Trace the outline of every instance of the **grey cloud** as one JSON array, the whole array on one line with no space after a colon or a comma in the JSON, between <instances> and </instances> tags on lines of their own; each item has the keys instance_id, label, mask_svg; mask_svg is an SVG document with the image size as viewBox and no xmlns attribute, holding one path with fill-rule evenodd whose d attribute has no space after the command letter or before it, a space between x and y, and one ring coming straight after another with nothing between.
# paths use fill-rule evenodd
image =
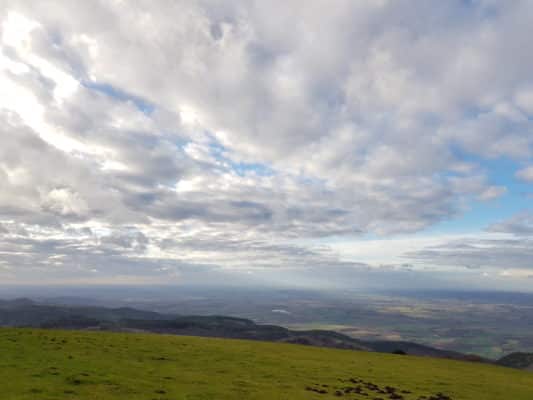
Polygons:
<instances>
[{"instance_id":1,"label":"grey cloud","mask_svg":"<svg viewBox=\"0 0 533 400\"><path fill-rule=\"evenodd\" d=\"M5 211L3 218L13 215L22 222L34 220L43 223L55 224L70 220L86 220L94 216L106 216L112 219L125 219L129 213L120 206L120 200L116 195L105 190L110 186L106 177L98 174L93 170L91 164L67 155L51 146L27 127L14 124L4 117L2 131L2 147L0 151L0 167L4 168L3 189L0 195L0 204ZM136 219L135 215L128 218Z\"/></svg>"},{"instance_id":2,"label":"grey cloud","mask_svg":"<svg viewBox=\"0 0 533 400\"><path fill-rule=\"evenodd\" d=\"M10 233L9 244L26 251L5 258L14 265L54 265L46 255L58 255L57 271L79 270L91 276L93 270L127 274L129 269L155 271L157 263L179 266L239 267L306 266L310 268L343 264L328 248L316 248L305 242L340 235L412 233L462 213L465 198L493 199L505 191L491 184L482 162L464 165L455 148L479 158L506 157L524 162L533 155L531 89L531 5L523 1L503 6L489 1L466 5L461 0L436 4L397 2L309 2L183 1L119 3L54 1L45 3L7 0L2 10L15 10L40 24L28 37L27 50L3 47L1 55L28 68L20 73L4 72L6 81L32 93L42 110L43 121L30 126L13 112L2 115L0 134L0 218L41 239L15 237L15 227L2 222ZM505 247L513 250L509 262L523 266L530 255L523 238L516 242L480 243L431 249L409 256L439 265L458 263L462 265L502 264ZM58 149L51 143L50 130L77 143L73 150ZM529 236L529 228L519 221L489 228ZM61 100L56 93L68 76L78 86ZM58 239L43 242L40 231L51 229ZM59 78L27 52L64 74ZM267 177L255 172L253 165L269 168ZM188 237L175 229L189 227ZM524 180L526 168L516 174ZM238 171L235 165L251 165Z\"/></svg>"},{"instance_id":3,"label":"grey cloud","mask_svg":"<svg viewBox=\"0 0 533 400\"><path fill-rule=\"evenodd\" d=\"M533 166L528 166L530 167L526 167L516 172L516 177L524 181L529 182L533 182Z\"/></svg>"},{"instance_id":4,"label":"grey cloud","mask_svg":"<svg viewBox=\"0 0 533 400\"><path fill-rule=\"evenodd\" d=\"M490 232L494 232L507 233L512 234L516 236L523 237L533 236L533 213L524 212L517 215L508 220L497 223L491 225L486 229Z\"/></svg>"},{"instance_id":5,"label":"grey cloud","mask_svg":"<svg viewBox=\"0 0 533 400\"><path fill-rule=\"evenodd\" d=\"M480 239L478 240L466 238L460 241L456 241L448 242L438 246L427 248L419 251L406 253L405 257L413 261L421 262L431 265L435 265L457 267L462 267L470 269L476 269L483 268L503 270L508 269L529 269L533 268L532 260L533 258L533 242L528 238L506 239Z\"/></svg>"},{"instance_id":6,"label":"grey cloud","mask_svg":"<svg viewBox=\"0 0 533 400\"><path fill-rule=\"evenodd\" d=\"M413 218L412 231L454 214L455 193L439 197L445 184L423 178L445 171L453 157L433 139L440 126L429 126L417 116L418 110L390 113L390 117L372 117L391 107L376 86L360 88L352 95L350 91L354 76L374 77L377 50L389 55L392 65L382 72L390 74L393 83L404 71L414 71L421 66L409 64L421 57L404 57L405 42L421 37L429 41L442 39L443 32L432 32L433 26L416 22L413 14L398 6L381 7L344 4L335 10L320 7L300 15L301 9L285 9L274 4L265 9L260 4L221 4L213 8L200 3L187 5L193 17L185 23L186 31L177 31L167 18L174 7L163 10L139 2L139 7L125 10L95 6L94 14L103 20L80 16L80 28L100 44L97 58L79 48L86 70L123 91L130 90L158 106L179 106L180 101L197 107L232 137L226 144L237 153L265 161L272 161L282 169L301 169L312 176L334 182L338 191L358 185L360 177L373 177L358 191L354 204L377 204L372 209L398 210L393 219ZM113 113L126 113L99 93L89 96L82 92L87 99L73 99L60 109L55 107L47 114L51 121L67 127L78 135L94 137L97 129L97 142L122 152L122 160L134 168L139 160L145 160L137 174L125 173L121 177L137 185L177 180L192 166L181 165L186 159L177 155L179 150L161 142L151 151L150 144L129 131L122 132L110 126ZM451 36L474 29L465 23L481 18L474 10L466 10L464 25L455 21L455 5L432 10L420 8L432 18L458 29ZM158 22L158 31L152 32L161 42L157 49L150 34L137 42L139 31L122 32L123 23L145 12ZM51 29L61 33L63 43L76 35L75 25L64 19L67 11L78 16L68 3L57 6L57 17L51 22L46 15L36 14ZM315 23L321 20L326 27L320 45L304 42ZM228 33L223 46L213 43L211 27L222 20ZM137 65L134 78L129 70L117 70L111 78L109 72L121 67L114 62L118 48L128 65ZM430 211L414 216L402 204L414 204L413 210L433 203L436 208L450 212ZM432 203L410 195L426 187L428 183L433 187ZM421 65L434 75L447 72L438 69L452 67L445 63ZM121 13L116 30L95 31L96 24L107 25ZM408 80L404 89L407 95L418 87L433 87L424 80L424 85ZM524 152L528 147L525 137L508 139ZM181 50L171 58L161 58L165 47ZM382 28L374 30L382 19L391 19L390 32ZM380 215L374 215L375 222L369 225L361 221L357 228L380 226ZM492 18L506 20L506 10L498 10ZM54 41L39 41L41 53ZM388 177L395 180L385 187L378 181ZM195 75L209 70L208 81ZM22 10L30 15L39 9L28 9L21 3ZM194 53L187 35L196 38ZM295 31L288 41L285 33L289 27ZM482 183L476 190L481 195L487 191ZM423 100L412 107L425 107L428 102ZM271 19L262 16L274 12L280 14ZM240 79L236 81L229 76L227 68ZM405 118L408 128L398 127ZM221 96L231 98L231 102L220 101ZM427 52L427 46L420 45L419 51ZM395 220L390 225L404 229ZM290 22L296 19L302 21L295 26ZM410 22L400 26L397 19ZM344 141L342 129L350 140ZM160 79L164 76L169 80L164 84ZM389 33L399 33L398 40ZM336 29L345 24L348 30ZM70 42L72 52L77 46ZM384 231L396 228L378 228ZM185 57L190 52L196 56Z\"/></svg>"}]
</instances>

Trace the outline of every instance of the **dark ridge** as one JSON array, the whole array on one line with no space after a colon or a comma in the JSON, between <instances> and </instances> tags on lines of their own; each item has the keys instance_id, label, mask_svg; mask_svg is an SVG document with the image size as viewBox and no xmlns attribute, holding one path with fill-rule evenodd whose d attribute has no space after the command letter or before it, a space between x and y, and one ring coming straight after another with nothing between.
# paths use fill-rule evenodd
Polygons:
<instances>
[{"instance_id":1,"label":"dark ridge","mask_svg":"<svg viewBox=\"0 0 533 400\"><path fill-rule=\"evenodd\" d=\"M17 299L8 301L0 301L0 326L69 329L78 329L147 332L167 334L257 340L300 344L314 346L388 353L400 355L404 354L489 363L516 368L530 368L533 363L533 355L526 353L514 353L495 362L478 356L440 349L415 343L402 341L367 341L359 340L337 332L322 330L295 331L280 326L259 324L247 319L219 315L207 316L190 316L166 315L150 311L144 311L126 307L117 308L46 305L38 304L28 299Z\"/></svg>"},{"instance_id":2,"label":"dark ridge","mask_svg":"<svg viewBox=\"0 0 533 400\"><path fill-rule=\"evenodd\" d=\"M513 368L520 369L533 370L533 353L516 352L507 355L503 357L496 361L497 365Z\"/></svg>"}]
</instances>

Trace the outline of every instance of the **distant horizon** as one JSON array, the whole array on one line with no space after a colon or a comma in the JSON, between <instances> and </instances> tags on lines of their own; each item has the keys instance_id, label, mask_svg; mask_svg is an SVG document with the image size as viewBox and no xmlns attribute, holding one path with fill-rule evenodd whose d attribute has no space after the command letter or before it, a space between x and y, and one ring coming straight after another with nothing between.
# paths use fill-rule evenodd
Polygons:
<instances>
[{"instance_id":1,"label":"distant horizon","mask_svg":"<svg viewBox=\"0 0 533 400\"><path fill-rule=\"evenodd\" d=\"M431 348L497 359L508 354L519 352L526 353L533 351L531 332L533 293L444 290L414 290L379 291L329 290L228 287L185 286L130 287L18 287L8 288L0 286L0 323L4 326L34 328L110 330L120 331L139 328L148 332L176 335L190 335L226 337L225 330L217 328L218 324L194 328L177 321L181 318L194 320L212 317L217 321L241 318L266 330L245 329L241 334L234 332L235 337L269 340L270 335L262 336L272 326L297 332L304 331L311 333L304 343L343 348L355 339L373 343L384 341L425 344ZM325 332L344 335L346 341L336 344L313 337L312 332ZM147 322L156 316L169 323L162 331ZM428 355L436 356L430 349Z\"/></svg>"},{"instance_id":2,"label":"distant horizon","mask_svg":"<svg viewBox=\"0 0 533 400\"><path fill-rule=\"evenodd\" d=\"M302 293L322 295L338 295L342 296L351 295L370 296L374 295L401 296L435 296L431 298L437 299L441 296L448 297L460 296L471 300L476 296L524 296L528 297L533 296L533 291L499 290L495 289L441 288L384 288L378 289L374 288L342 289L335 288L325 289L318 287L258 286L237 286L173 284L148 285L106 284L92 284L76 285L71 284L51 285L12 284L6 285L0 283L0 299L28 298L32 299L32 296L43 296L47 298L58 297L86 298L92 300L99 300L104 292L113 296L119 297L127 293L134 294L149 293L156 297L160 295L165 296L173 293L173 289L177 290L176 294L191 292L202 293L206 296L215 295L219 293L230 293L237 296L247 293L263 294L274 293ZM107 300L103 296L102 301Z\"/></svg>"}]
</instances>

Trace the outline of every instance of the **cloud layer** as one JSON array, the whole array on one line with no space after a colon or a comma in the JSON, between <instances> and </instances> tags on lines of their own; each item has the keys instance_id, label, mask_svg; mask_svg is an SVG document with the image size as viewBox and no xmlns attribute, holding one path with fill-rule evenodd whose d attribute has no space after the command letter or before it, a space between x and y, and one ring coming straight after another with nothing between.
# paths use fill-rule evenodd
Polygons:
<instances>
[{"instance_id":1,"label":"cloud layer","mask_svg":"<svg viewBox=\"0 0 533 400\"><path fill-rule=\"evenodd\" d=\"M459 216L475 203L496 201L509 192L505 184L495 182L487 162L506 158L516 165L515 178L530 183L533 149L533 52L530 2L454 1L438 4L396 1L331 2L168 1L36 2L6 0L0 6L1 29L0 82L4 94L0 103L0 276L15 283L36 276L58 280L180 280L185 270L202 276L230 270L360 268L367 260L349 262L328 244L337 237L352 238L354 245L365 235L411 234ZM450 246L411 255L435 267L482 264L492 267L527 269L532 266L528 238L518 244L505 238L495 244L479 243L481 256ZM526 250L517 258L503 256L518 246Z\"/></svg>"}]
</instances>

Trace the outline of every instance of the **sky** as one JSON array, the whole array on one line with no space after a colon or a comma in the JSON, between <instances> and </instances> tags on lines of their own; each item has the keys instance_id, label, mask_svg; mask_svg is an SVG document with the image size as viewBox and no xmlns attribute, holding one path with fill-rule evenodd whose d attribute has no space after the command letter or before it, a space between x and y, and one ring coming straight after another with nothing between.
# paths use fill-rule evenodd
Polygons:
<instances>
[{"instance_id":1,"label":"sky","mask_svg":"<svg viewBox=\"0 0 533 400\"><path fill-rule=\"evenodd\" d=\"M533 1L455 0L443 2L389 0L195 1L26 1L0 0L0 284L207 284L329 288L438 288L533 291Z\"/></svg>"}]
</instances>

